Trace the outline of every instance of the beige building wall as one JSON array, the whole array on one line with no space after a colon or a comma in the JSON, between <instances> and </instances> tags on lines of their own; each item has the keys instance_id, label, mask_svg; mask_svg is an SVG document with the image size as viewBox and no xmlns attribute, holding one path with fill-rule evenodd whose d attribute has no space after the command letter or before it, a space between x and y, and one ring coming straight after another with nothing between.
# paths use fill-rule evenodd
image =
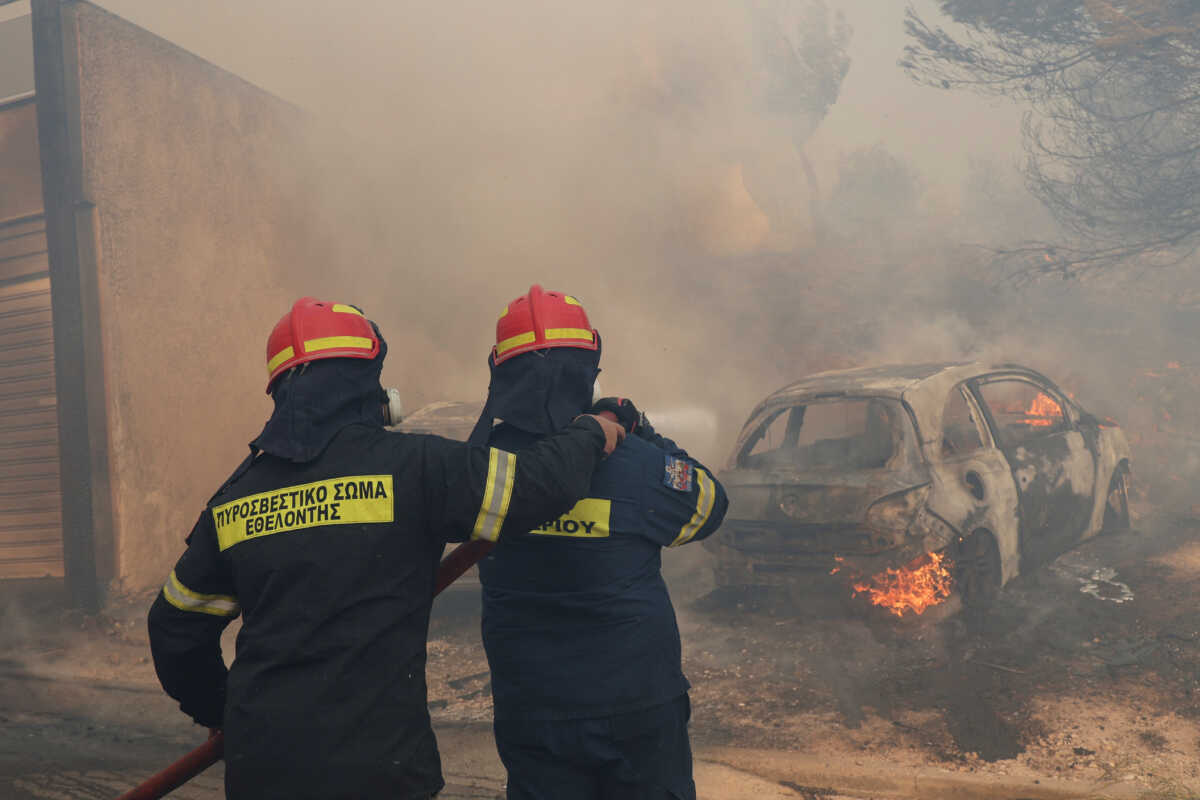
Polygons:
<instances>
[{"instance_id":1,"label":"beige building wall","mask_svg":"<svg viewBox=\"0 0 1200 800\"><path fill-rule=\"evenodd\" d=\"M301 177L305 160L296 147L308 121L302 111L89 3L67 5L65 24L76 26L84 198L96 206L99 245L98 286L108 417L109 464L112 489L116 578L125 589L159 585L184 547L184 539L207 500L248 452L246 445L257 434L271 407L264 392L266 334L293 299L287 276L320 273L319 257L308 237L308 202Z\"/></svg>"}]
</instances>

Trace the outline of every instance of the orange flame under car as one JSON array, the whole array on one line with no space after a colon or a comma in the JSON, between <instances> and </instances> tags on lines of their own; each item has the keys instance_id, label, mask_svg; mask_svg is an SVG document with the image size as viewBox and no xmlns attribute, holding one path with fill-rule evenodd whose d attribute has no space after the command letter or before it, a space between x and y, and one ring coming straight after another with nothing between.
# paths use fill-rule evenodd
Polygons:
<instances>
[{"instance_id":1,"label":"orange flame under car","mask_svg":"<svg viewBox=\"0 0 1200 800\"><path fill-rule=\"evenodd\" d=\"M903 568L888 568L867 581L853 583L854 597L865 592L873 605L882 607L898 617L903 616L905 611L910 610L920 615L929 608L942 602L950 596L953 578L949 568L952 564L943 553L930 553L921 556Z\"/></svg>"}]
</instances>

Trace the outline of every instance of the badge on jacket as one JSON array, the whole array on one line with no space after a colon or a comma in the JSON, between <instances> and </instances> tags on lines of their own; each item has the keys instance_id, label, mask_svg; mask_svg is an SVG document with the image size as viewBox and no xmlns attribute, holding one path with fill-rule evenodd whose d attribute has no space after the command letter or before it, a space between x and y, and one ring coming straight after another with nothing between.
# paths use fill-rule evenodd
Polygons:
<instances>
[{"instance_id":1,"label":"badge on jacket","mask_svg":"<svg viewBox=\"0 0 1200 800\"><path fill-rule=\"evenodd\" d=\"M664 484L668 487L681 492L690 492L693 486L693 479L694 469L692 464L685 460L666 455Z\"/></svg>"}]
</instances>

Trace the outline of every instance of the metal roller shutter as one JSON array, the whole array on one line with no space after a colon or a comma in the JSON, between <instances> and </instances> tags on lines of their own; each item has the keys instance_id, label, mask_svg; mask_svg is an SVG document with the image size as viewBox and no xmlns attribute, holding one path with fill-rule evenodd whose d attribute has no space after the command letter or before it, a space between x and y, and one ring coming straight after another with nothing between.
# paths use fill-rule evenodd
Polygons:
<instances>
[{"instance_id":1,"label":"metal roller shutter","mask_svg":"<svg viewBox=\"0 0 1200 800\"><path fill-rule=\"evenodd\" d=\"M64 576L57 420L49 268L43 215L0 222L0 579Z\"/></svg>"}]
</instances>

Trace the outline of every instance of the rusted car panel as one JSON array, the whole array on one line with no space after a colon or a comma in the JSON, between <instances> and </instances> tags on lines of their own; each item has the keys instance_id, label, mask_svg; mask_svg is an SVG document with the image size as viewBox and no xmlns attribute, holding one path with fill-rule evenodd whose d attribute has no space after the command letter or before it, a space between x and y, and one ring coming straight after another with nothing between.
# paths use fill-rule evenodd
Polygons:
<instances>
[{"instance_id":1,"label":"rusted car panel","mask_svg":"<svg viewBox=\"0 0 1200 800\"><path fill-rule=\"evenodd\" d=\"M983 602L1029 565L1039 563L1101 529L1113 486L1129 465L1129 448L1117 426L1100 424L1043 375L1016 365L951 363L903 365L821 373L793 383L764 400L752 413L721 476L732 501L723 534L706 545L717 555L716 572L718 584L788 584L798 575L853 578L912 563L930 553L949 553L964 568L987 597L963 598Z\"/></svg>"}]
</instances>

